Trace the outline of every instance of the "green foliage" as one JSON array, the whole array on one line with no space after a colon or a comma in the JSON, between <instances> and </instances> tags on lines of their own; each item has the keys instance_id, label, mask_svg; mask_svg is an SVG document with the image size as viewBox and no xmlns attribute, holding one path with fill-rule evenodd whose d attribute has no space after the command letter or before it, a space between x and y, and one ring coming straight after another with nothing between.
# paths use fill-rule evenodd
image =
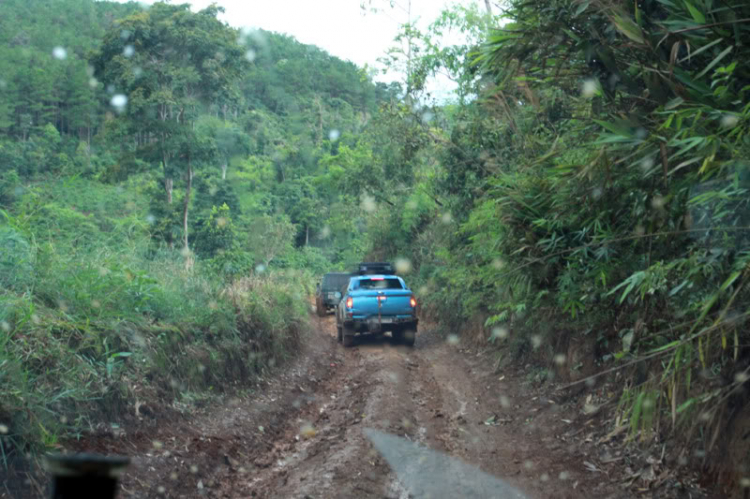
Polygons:
<instances>
[{"instance_id":1,"label":"green foliage","mask_svg":"<svg viewBox=\"0 0 750 499\"><path fill-rule=\"evenodd\" d=\"M458 328L481 316L487 329L510 329L517 354L529 354L540 346L540 323L549 320L555 326L550 335L580 335L582 341L596 341L600 363L627 369L628 362L644 362L647 382L624 391L621 409L634 435L644 436L665 415L676 425L688 422L704 427L706 435L727 422L721 415L721 406L742 380L715 392L695 385L696 373L729 379L746 359L742 333L747 323L749 231L747 191L750 187L746 47L737 41L749 34L748 7L740 2L640 2L516 2L508 3L503 29L495 29L473 9L454 8L443 13L425 34L405 25L401 37L427 49L412 60L411 92L420 91L424 77L441 68L457 73L461 88L477 98L435 109L429 121L420 118L418 106L389 108L376 118L369 141L375 163L395 165L406 174L391 184L385 174L360 171L339 181L354 192L408 192L409 205L382 199L368 216L368 251L383 258L407 257L412 264L423 309L445 325ZM468 62L453 45L441 45L441 30L462 25L476 42ZM694 422L701 410L710 417ZM506 343L487 331L497 345ZM388 142L386 153L378 145Z\"/></svg>"},{"instance_id":2,"label":"green foliage","mask_svg":"<svg viewBox=\"0 0 750 499\"><path fill-rule=\"evenodd\" d=\"M64 186L39 184L25 193L13 213L3 212L4 222L0 226L0 336L0 404L9 434L2 437L7 464L25 453L54 447L61 440L78 434L103 417L114 423L125 413L131 413L142 394L132 389L157 390L179 402L184 392L222 391L228 380L249 379L291 355L307 317L306 290L298 285L308 279L297 274L267 273L260 277L248 278L247 263L243 271L227 269L231 250L189 267L182 253L152 250L142 200L130 191L86 181L68 181ZM233 230L226 205L213 211L212 223L224 216L228 223L216 229ZM224 277L229 273L237 281L227 289ZM215 239L229 244L232 240L220 234ZM82 238L81 224L87 223L88 231ZM76 206L64 207L74 199Z\"/></svg>"}]
</instances>

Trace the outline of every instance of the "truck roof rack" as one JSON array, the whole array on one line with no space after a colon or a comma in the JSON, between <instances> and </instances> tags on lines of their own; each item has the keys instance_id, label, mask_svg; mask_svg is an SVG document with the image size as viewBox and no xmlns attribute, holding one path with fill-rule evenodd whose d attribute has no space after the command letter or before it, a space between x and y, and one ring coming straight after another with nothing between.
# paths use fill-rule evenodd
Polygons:
<instances>
[{"instance_id":1,"label":"truck roof rack","mask_svg":"<svg viewBox=\"0 0 750 499\"><path fill-rule=\"evenodd\" d=\"M363 275L378 274L396 274L392 264L388 262L363 262L358 264L358 268L355 274Z\"/></svg>"}]
</instances>

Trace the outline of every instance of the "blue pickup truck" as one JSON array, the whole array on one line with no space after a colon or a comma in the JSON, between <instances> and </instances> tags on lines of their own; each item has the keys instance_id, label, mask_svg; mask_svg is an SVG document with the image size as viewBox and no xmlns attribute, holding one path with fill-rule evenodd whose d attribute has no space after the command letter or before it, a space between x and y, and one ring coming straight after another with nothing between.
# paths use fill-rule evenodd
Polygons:
<instances>
[{"instance_id":1,"label":"blue pickup truck","mask_svg":"<svg viewBox=\"0 0 750 499\"><path fill-rule=\"evenodd\" d=\"M412 292L400 277L393 275L361 275L352 277L336 309L336 322L338 333L338 339L345 347L353 345L355 334L373 333L377 334L390 331L394 340L413 347L415 341L418 323L417 312L417 302Z\"/></svg>"}]
</instances>

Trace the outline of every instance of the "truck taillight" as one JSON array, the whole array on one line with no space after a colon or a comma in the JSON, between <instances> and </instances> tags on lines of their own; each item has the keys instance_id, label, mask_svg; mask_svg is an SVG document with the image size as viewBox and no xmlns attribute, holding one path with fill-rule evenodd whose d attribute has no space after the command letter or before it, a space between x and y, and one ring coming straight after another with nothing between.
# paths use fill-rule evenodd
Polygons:
<instances>
[{"instance_id":1,"label":"truck taillight","mask_svg":"<svg viewBox=\"0 0 750 499\"><path fill-rule=\"evenodd\" d=\"M348 297L346 301L346 308L351 309L353 308L353 299L352 297Z\"/></svg>"},{"instance_id":2,"label":"truck taillight","mask_svg":"<svg viewBox=\"0 0 750 499\"><path fill-rule=\"evenodd\" d=\"M417 304L417 303L416 299L412 296L410 299L410 305L412 308L416 308Z\"/></svg>"}]
</instances>

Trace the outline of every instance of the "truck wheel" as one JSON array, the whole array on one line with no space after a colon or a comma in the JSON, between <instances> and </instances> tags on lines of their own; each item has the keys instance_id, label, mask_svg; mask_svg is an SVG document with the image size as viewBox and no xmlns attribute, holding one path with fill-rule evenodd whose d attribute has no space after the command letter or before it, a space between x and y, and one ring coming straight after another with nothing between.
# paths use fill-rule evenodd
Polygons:
<instances>
[{"instance_id":1,"label":"truck wheel","mask_svg":"<svg viewBox=\"0 0 750 499\"><path fill-rule=\"evenodd\" d=\"M354 332L353 328L342 325L342 342L344 347L351 347L354 343Z\"/></svg>"},{"instance_id":2,"label":"truck wheel","mask_svg":"<svg viewBox=\"0 0 750 499\"><path fill-rule=\"evenodd\" d=\"M391 332L392 338L392 342L396 344L403 342L404 333L402 329L395 329Z\"/></svg>"},{"instance_id":3,"label":"truck wheel","mask_svg":"<svg viewBox=\"0 0 750 499\"><path fill-rule=\"evenodd\" d=\"M416 330L404 330L401 335L401 342L407 346L412 347L414 346L416 338Z\"/></svg>"},{"instance_id":4,"label":"truck wheel","mask_svg":"<svg viewBox=\"0 0 750 499\"><path fill-rule=\"evenodd\" d=\"M316 312L319 317L324 317L326 314L326 309L322 299L318 298L317 300L316 298Z\"/></svg>"}]
</instances>

